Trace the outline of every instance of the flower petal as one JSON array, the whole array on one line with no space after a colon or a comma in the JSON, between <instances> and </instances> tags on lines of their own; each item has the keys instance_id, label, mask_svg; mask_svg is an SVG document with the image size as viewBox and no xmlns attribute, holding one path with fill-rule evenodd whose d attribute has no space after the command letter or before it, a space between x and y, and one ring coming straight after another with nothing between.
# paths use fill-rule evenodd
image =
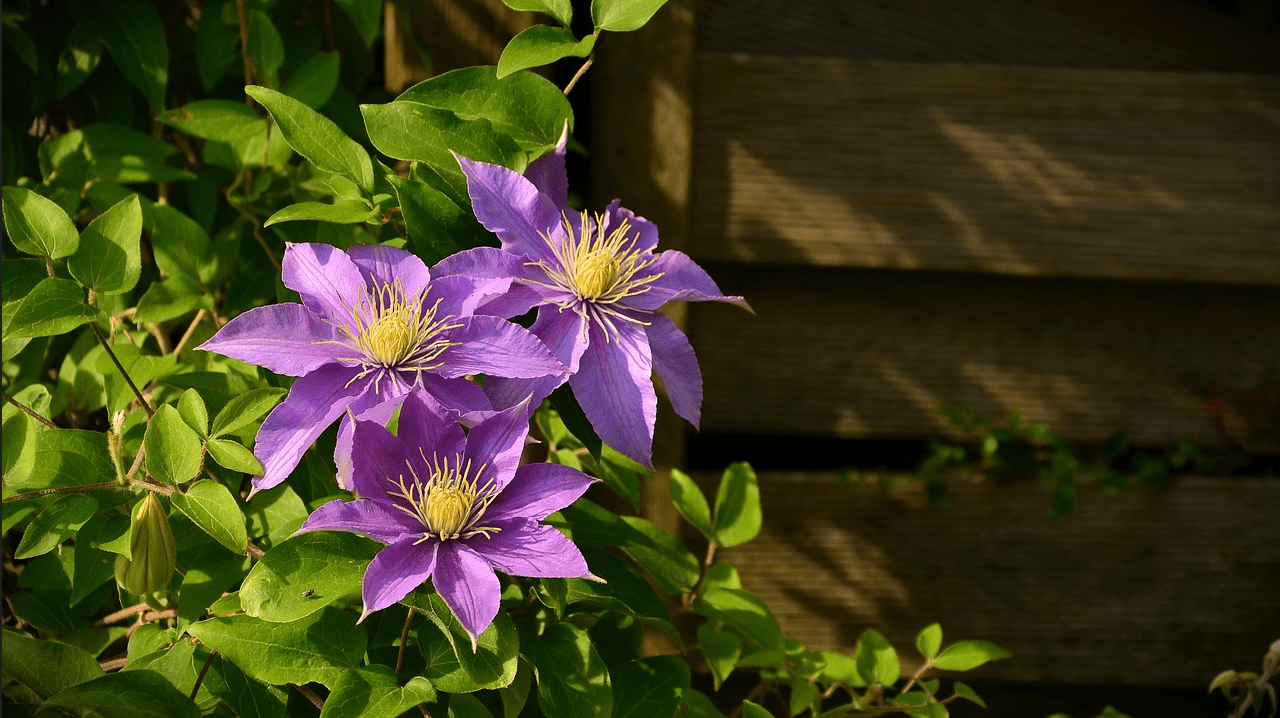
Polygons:
<instances>
[{"instance_id":1,"label":"flower petal","mask_svg":"<svg viewBox=\"0 0 1280 718\"><path fill-rule=\"evenodd\" d=\"M480 279L537 279L543 272L535 268L526 266L524 258L503 250L490 247L479 247L448 256L432 268L433 276L439 279L446 276L457 275ZM497 295L483 296L477 304L475 312L508 318L525 313L542 301L542 295L534 287L524 284L510 284ZM496 288L500 285L490 285L489 289Z\"/></svg>"},{"instance_id":2,"label":"flower petal","mask_svg":"<svg viewBox=\"0 0 1280 718\"><path fill-rule=\"evenodd\" d=\"M462 377L446 378L430 373L424 373L420 375L420 386L451 414L456 414L460 417L477 412L490 412L493 408L483 390L475 383Z\"/></svg>"},{"instance_id":3,"label":"flower petal","mask_svg":"<svg viewBox=\"0 0 1280 718\"><path fill-rule=\"evenodd\" d=\"M489 466L499 487L506 485L515 473L529 432L530 405L527 400L517 405L496 414L473 427L466 437L465 458L474 466Z\"/></svg>"},{"instance_id":4,"label":"flower petal","mask_svg":"<svg viewBox=\"0 0 1280 718\"><path fill-rule=\"evenodd\" d=\"M650 272L663 274L661 278L651 283L648 291L630 298L626 301L627 305L642 309L654 310L669 301L679 300L694 301L722 301L731 303L751 311L750 307L741 296L723 296L719 288L706 272L684 253L673 249L658 253L655 263L648 268Z\"/></svg>"},{"instance_id":5,"label":"flower petal","mask_svg":"<svg viewBox=\"0 0 1280 718\"><path fill-rule=\"evenodd\" d=\"M504 167L474 161L455 155L467 179L468 190L476 217L483 225L502 240L503 249L519 255L540 256L547 248L540 234L560 224L561 212L551 198L541 193L535 185L524 177Z\"/></svg>"},{"instance_id":6,"label":"flower petal","mask_svg":"<svg viewBox=\"0 0 1280 718\"><path fill-rule=\"evenodd\" d=\"M323 321L303 305L291 303L283 303L251 309L234 318L199 348L260 366L276 373L291 376L301 376L348 353L347 349L337 345L317 342L337 341L339 336L333 326Z\"/></svg>"},{"instance_id":7,"label":"flower petal","mask_svg":"<svg viewBox=\"0 0 1280 718\"><path fill-rule=\"evenodd\" d=\"M496 498L485 513L485 522L508 520L514 518L542 519L576 501L596 479L568 466L548 463L539 463L520 466L513 478Z\"/></svg>"},{"instance_id":8,"label":"flower petal","mask_svg":"<svg viewBox=\"0 0 1280 718\"><path fill-rule=\"evenodd\" d=\"M413 483L409 462L416 457L416 451L381 425L372 421L356 421L353 432L352 471L352 481L356 490L362 498L385 504L397 503L387 494L391 489L398 489L398 482L403 479L408 485Z\"/></svg>"},{"instance_id":9,"label":"flower petal","mask_svg":"<svg viewBox=\"0 0 1280 718\"><path fill-rule=\"evenodd\" d=\"M359 395L368 390L369 382L354 379L360 369L334 364L326 364L295 381L286 399L269 413L258 432L254 453L264 467L264 475L253 480L254 491L269 489L284 481L297 465L302 455L326 428L336 420Z\"/></svg>"},{"instance_id":10,"label":"flower petal","mask_svg":"<svg viewBox=\"0 0 1280 718\"><path fill-rule=\"evenodd\" d=\"M479 374L506 377L532 378L544 376L563 376L567 370L547 349L539 339L527 330L506 320L489 316L473 316L460 319L461 326L442 335L459 344L447 348L438 359L444 364L436 373L447 378Z\"/></svg>"},{"instance_id":11,"label":"flower petal","mask_svg":"<svg viewBox=\"0 0 1280 718\"><path fill-rule=\"evenodd\" d=\"M632 237L633 247L637 249L651 251L657 246L659 239L657 228L655 224L625 208L621 207L620 200L615 199L607 207L604 215L606 223L604 232L606 236L618 228L625 221L630 228L628 236Z\"/></svg>"},{"instance_id":12,"label":"flower petal","mask_svg":"<svg viewBox=\"0 0 1280 718\"><path fill-rule=\"evenodd\" d=\"M564 535L555 528L526 519L516 519L497 526L500 530L489 537L477 536L465 542L467 546L478 553L495 568L513 576L555 578L583 578L591 575L586 562L579 549Z\"/></svg>"},{"instance_id":13,"label":"flower petal","mask_svg":"<svg viewBox=\"0 0 1280 718\"><path fill-rule=\"evenodd\" d=\"M354 428L358 421L369 421L385 427L403 402L408 390L393 395L371 391L363 394L354 401L339 421L334 457L336 468L335 478L340 488L349 491L354 490L353 467ZM392 384L395 389L399 390L401 385L397 382Z\"/></svg>"},{"instance_id":14,"label":"flower petal","mask_svg":"<svg viewBox=\"0 0 1280 718\"><path fill-rule=\"evenodd\" d=\"M654 372L662 382L664 390L677 414L684 418L697 428L700 420L700 408L703 396L703 383L698 362L693 349L687 338L667 316L655 312L649 326L645 329L650 345Z\"/></svg>"},{"instance_id":15,"label":"flower petal","mask_svg":"<svg viewBox=\"0 0 1280 718\"><path fill-rule=\"evenodd\" d=\"M532 162L527 166L524 176L543 194L547 196L557 207L563 209L568 207L567 176L565 162L569 132L568 122L566 122L559 140L555 148Z\"/></svg>"},{"instance_id":16,"label":"flower petal","mask_svg":"<svg viewBox=\"0 0 1280 718\"><path fill-rule=\"evenodd\" d=\"M385 544L393 544L411 535L415 541L424 534L422 524L404 513L369 499L346 502L336 499L317 508L307 519L297 533L319 530L337 530L361 534Z\"/></svg>"},{"instance_id":17,"label":"flower petal","mask_svg":"<svg viewBox=\"0 0 1280 718\"><path fill-rule=\"evenodd\" d=\"M485 558L458 541L447 541L442 543L437 555L433 581L435 588L472 638L472 646L474 651L479 636L492 622L498 611L501 589L496 575L490 564Z\"/></svg>"},{"instance_id":18,"label":"flower petal","mask_svg":"<svg viewBox=\"0 0 1280 718\"><path fill-rule=\"evenodd\" d=\"M651 379L652 366L650 348L643 328L624 321L614 321L618 335L608 337L598 324L591 324L590 343L581 360L578 372L570 377L569 383L584 413L601 439L620 452L651 468L652 439L656 414L656 396Z\"/></svg>"},{"instance_id":19,"label":"flower petal","mask_svg":"<svg viewBox=\"0 0 1280 718\"><path fill-rule=\"evenodd\" d=\"M387 607L401 600L410 592L426 581L438 568L438 557L440 542L430 539L416 546L413 539L407 538L385 548L374 557L364 574L362 591L364 606L360 621L373 612Z\"/></svg>"},{"instance_id":20,"label":"flower petal","mask_svg":"<svg viewBox=\"0 0 1280 718\"><path fill-rule=\"evenodd\" d=\"M398 425L399 441L404 445L406 453L421 470L421 454L452 457L464 451L467 440L455 418L445 415L440 404L422 390L415 390L406 398L402 407ZM427 474L419 474L425 480Z\"/></svg>"},{"instance_id":21,"label":"flower petal","mask_svg":"<svg viewBox=\"0 0 1280 718\"><path fill-rule=\"evenodd\" d=\"M344 252L330 245L317 243L288 243L282 263L282 283L300 294L304 305L322 318L345 324L349 320L350 308L356 306L366 294L365 281L358 268Z\"/></svg>"},{"instance_id":22,"label":"flower petal","mask_svg":"<svg viewBox=\"0 0 1280 718\"><path fill-rule=\"evenodd\" d=\"M402 249L381 245L356 244L347 249L347 254L360 271L366 286L383 285L399 280L406 296L414 296L425 289L431 280L432 274L420 258Z\"/></svg>"},{"instance_id":23,"label":"flower petal","mask_svg":"<svg viewBox=\"0 0 1280 718\"><path fill-rule=\"evenodd\" d=\"M571 311L562 311L557 307L545 306L540 308L535 323L529 330L541 340L554 357L567 366L570 373L577 371L579 361L587 346L588 336L584 326L585 318ZM564 375L554 375L532 379L511 379L487 376L484 389L494 407L511 407L532 396L531 404L537 406L568 378Z\"/></svg>"},{"instance_id":24,"label":"flower petal","mask_svg":"<svg viewBox=\"0 0 1280 718\"><path fill-rule=\"evenodd\" d=\"M458 318L465 318L475 313L477 307L507 292L511 284L511 278L477 278L460 275L451 275L435 278L424 299L426 309L436 306L436 317L441 318L448 316Z\"/></svg>"}]
</instances>

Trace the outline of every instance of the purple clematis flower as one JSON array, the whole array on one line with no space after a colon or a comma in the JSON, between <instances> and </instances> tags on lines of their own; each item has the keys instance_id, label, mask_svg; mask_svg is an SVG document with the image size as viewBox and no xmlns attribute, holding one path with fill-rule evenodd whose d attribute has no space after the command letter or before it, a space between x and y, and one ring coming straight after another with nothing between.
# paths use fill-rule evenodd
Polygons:
<instances>
[{"instance_id":1,"label":"purple clematis flower","mask_svg":"<svg viewBox=\"0 0 1280 718\"><path fill-rule=\"evenodd\" d=\"M370 562L363 579L364 617L395 603L429 579L475 642L497 614L501 592L495 569L514 576L594 579L580 551L562 532L538 522L576 500L595 479L567 466L545 463L517 467L529 428L527 402L498 413L474 426L466 437L457 423L435 414L419 389L404 399L397 437L375 422L356 421L353 478L361 499L349 502L336 500L320 506L307 520L299 531L334 530L356 532L388 545Z\"/></svg>"},{"instance_id":2,"label":"purple clematis flower","mask_svg":"<svg viewBox=\"0 0 1280 718\"><path fill-rule=\"evenodd\" d=\"M342 416L338 446L339 483L350 489L351 416L387 420L394 409L394 401L416 385L425 388L435 399L435 409L462 418L480 419L494 409L479 387L464 377L480 374L525 378L564 376L566 369L531 332L493 315L475 316L475 306L495 293L505 291L510 280L443 276L434 277L419 258L403 250L384 246L354 245L347 253L325 244L289 244L283 258L282 283L301 294L302 304L284 303L253 309L236 317L200 347L297 378L285 400L266 417L258 434L255 451L265 473L254 479L254 491L270 488L285 480L322 431Z\"/></svg>"},{"instance_id":3,"label":"purple clematis flower","mask_svg":"<svg viewBox=\"0 0 1280 718\"><path fill-rule=\"evenodd\" d=\"M534 161L523 176L503 167L457 157L466 178L475 213L481 223L500 238L503 250L519 259L503 261L490 249L484 262L477 261L480 254L443 260L451 272L493 277L500 266L515 279L510 292L479 310L508 318L540 305L532 330L573 373L568 379L575 396L599 437L622 453L650 467L657 398L650 375L658 375L677 413L695 426L699 425L703 381L695 354L685 335L658 309L670 300L725 301L750 309L740 296L724 296L711 278L685 254L672 250L654 253L659 236L655 225L612 202L601 216L568 210L564 157L568 128L555 152ZM507 406L531 394L537 403L565 380L560 376L539 379L486 381L485 390L495 406Z\"/></svg>"}]
</instances>

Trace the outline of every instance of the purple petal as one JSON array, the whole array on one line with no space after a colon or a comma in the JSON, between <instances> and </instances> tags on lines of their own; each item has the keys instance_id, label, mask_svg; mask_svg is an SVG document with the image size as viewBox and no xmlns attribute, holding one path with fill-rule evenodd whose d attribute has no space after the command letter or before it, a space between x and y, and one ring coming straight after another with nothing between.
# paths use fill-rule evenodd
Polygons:
<instances>
[{"instance_id":1,"label":"purple petal","mask_svg":"<svg viewBox=\"0 0 1280 718\"><path fill-rule=\"evenodd\" d=\"M563 534L554 528L525 519L516 519L498 525L499 531L488 538L477 536L466 541L467 546L477 552L494 567L512 576L555 578L583 578L591 575L586 562L579 549Z\"/></svg>"},{"instance_id":2,"label":"purple petal","mask_svg":"<svg viewBox=\"0 0 1280 718\"><path fill-rule=\"evenodd\" d=\"M436 373L447 378L479 374L506 377L532 378L551 375L562 376L567 370L547 349L541 341L526 329L503 319L487 316L473 316L460 319L462 326L447 333L447 339L460 344L447 348L439 357L443 365Z\"/></svg>"},{"instance_id":3,"label":"purple petal","mask_svg":"<svg viewBox=\"0 0 1280 718\"><path fill-rule=\"evenodd\" d=\"M718 287L706 272L684 253L674 250L668 250L658 254L655 263L649 268L651 272L663 274L661 278L651 283L648 291L627 300L628 306L644 309L653 310L670 301L676 300L697 301L725 301L751 311L749 306L741 296L723 296Z\"/></svg>"},{"instance_id":4,"label":"purple petal","mask_svg":"<svg viewBox=\"0 0 1280 718\"><path fill-rule=\"evenodd\" d=\"M406 538L383 549L370 563L364 575L362 592L364 607L360 622L371 613L387 607L399 601L429 578L438 567L439 542L431 539L415 546L414 539Z\"/></svg>"},{"instance_id":5,"label":"purple petal","mask_svg":"<svg viewBox=\"0 0 1280 718\"><path fill-rule=\"evenodd\" d=\"M491 412L493 408L483 389L471 381L462 377L446 378L430 373L422 373L420 377L420 385L426 392L437 400L451 414L456 414L460 417L479 412Z\"/></svg>"},{"instance_id":6,"label":"purple petal","mask_svg":"<svg viewBox=\"0 0 1280 718\"><path fill-rule=\"evenodd\" d=\"M369 421L357 421L353 430L352 479L355 488L361 497L387 504L396 503L387 493L393 489L398 489L398 482L402 479L408 484L413 483L409 461L416 455L416 451L379 424Z\"/></svg>"},{"instance_id":7,"label":"purple petal","mask_svg":"<svg viewBox=\"0 0 1280 718\"><path fill-rule=\"evenodd\" d=\"M364 298L366 291L365 281L358 268L344 252L327 244L311 243L289 243L282 262L282 280L285 286L299 293L305 306L323 318L346 324L350 314L350 307L354 307Z\"/></svg>"},{"instance_id":8,"label":"purple petal","mask_svg":"<svg viewBox=\"0 0 1280 718\"><path fill-rule=\"evenodd\" d=\"M576 501L596 480L580 471L563 465L547 463L521 465L513 478L485 512L486 521L493 520L498 521L516 518L542 519Z\"/></svg>"},{"instance_id":9,"label":"purple petal","mask_svg":"<svg viewBox=\"0 0 1280 718\"><path fill-rule=\"evenodd\" d=\"M542 341L553 356L568 367L570 373L577 371L580 358L586 349L588 336L584 324L587 320L576 313L551 306L545 306L540 309L535 322L530 331ZM531 404L537 406L568 378L563 375L531 379L509 379L498 377L487 377L484 389L494 407L511 407L532 396Z\"/></svg>"},{"instance_id":10,"label":"purple petal","mask_svg":"<svg viewBox=\"0 0 1280 718\"><path fill-rule=\"evenodd\" d=\"M258 432L254 453L264 467L264 475L253 480L254 491L269 489L284 481L297 465L302 455L326 428L334 422L361 394L370 388L367 380L353 380L360 369L334 364L327 364L296 380L284 401L267 416Z\"/></svg>"},{"instance_id":11,"label":"purple petal","mask_svg":"<svg viewBox=\"0 0 1280 718\"><path fill-rule=\"evenodd\" d=\"M459 275L450 275L436 278L432 284L424 300L427 308L436 306L437 318L448 316L463 318L470 316L475 313L477 307L502 295L508 291L511 285L511 278L476 278Z\"/></svg>"},{"instance_id":12,"label":"purple petal","mask_svg":"<svg viewBox=\"0 0 1280 718\"><path fill-rule=\"evenodd\" d=\"M467 440L456 420L440 413L441 406L422 390L415 390L404 402L398 424L399 441L406 447L406 451L420 467L422 453L429 457L435 454L441 457L452 457L463 452ZM427 476L420 474L425 481Z\"/></svg>"},{"instance_id":13,"label":"purple petal","mask_svg":"<svg viewBox=\"0 0 1280 718\"><path fill-rule=\"evenodd\" d=\"M424 532L422 524L405 513L367 499L348 502L336 499L317 508L307 519L297 533L319 530L337 530L361 534L385 544L393 544L407 537L420 538Z\"/></svg>"},{"instance_id":14,"label":"purple petal","mask_svg":"<svg viewBox=\"0 0 1280 718\"><path fill-rule=\"evenodd\" d=\"M657 227L651 222L622 207L619 200L615 199L607 207L605 213L606 226L605 231L606 236L615 230L625 221L630 229L627 234L632 240L634 248L643 250L652 251L657 245L659 240Z\"/></svg>"},{"instance_id":15,"label":"purple petal","mask_svg":"<svg viewBox=\"0 0 1280 718\"><path fill-rule=\"evenodd\" d=\"M316 342L338 341L339 336L334 327L323 321L301 304L285 303L251 309L234 318L199 348L263 367L278 374L299 377L350 352L344 347Z\"/></svg>"},{"instance_id":16,"label":"purple petal","mask_svg":"<svg viewBox=\"0 0 1280 718\"><path fill-rule=\"evenodd\" d=\"M687 338L667 316L655 313L646 331L650 346L654 371L662 382L663 387L677 414L684 418L697 428L700 420L700 408L703 396L703 383L698 363L694 351Z\"/></svg>"},{"instance_id":17,"label":"purple petal","mask_svg":"<svg viewBox=\"0 0 1280 718\"><path fill-rule=\"evenodd\" d=\"M539 192L533 183L507 168L471 160L455 155L467 179L468 190L476 217L483 225L502 240L503 249L518 254L537 256L545 244L540 234L558 225L561 220L561 212L551 198Z\"/></svg>"},{"instance_id":18,"label":"purple petal","mask_svg":"<svg viewBox=\"0 0 1280 718\"><path fill-rule=\"evenodd\" d=\"M488 465L498 486L504 486L515 473L529 432L530 404L526 401L496 414L472 428L467 436L465 455L472 465L478 467ZM486 479L492 474L485 473Z\"/></svg>"},{"instance_id":19,"label":"purple petal","mask_svg":"<svg viewBox=\"0 0 1280 718\"><path fill-rule=\"evenodd\" d=\"M567 175L565 165L565 159L569 134L569 127L566 121L562 134L555 148L529 164L524 175L541 193L549 197L556 207L563 209L568 207L567 194Z\"/></svg>"},{"instance_id":20,"label":"purple petal","mask_svg":"<svg viewBox=\"0 0 1280 718\"><path fill-rule=\"evenodd\" d=\"M479 247L451 255L433 267L432 272L437 279L447 276L457 275L479 279L537 279L542 271L525 265L525 258L500 249L488 247ZM508 318L525 313L542 301L543 297L535 288L524 284L510 284L505 286L495 284L485 286L489 290L501 288L500 293L483 295L476 304L475 312L499 317Z\"/></svg>"},{"instance_id":21,"label":"purple petal","mask_svg":"<svg viewBox=\"0 0 1280 718\"><path fill-rule=\"evenodd\" d=\"M652 369L650 349L643 328L624 321L614 321L618 335L608 337L597 323L590 328L590 344L582 358L578 372L570 377L569 382L574 394L590 423L602 440L620 452L651 468L652 437L656 415L656 395L650 378Z\"/></svg>"},{"instance_id":22,"label":"purple petal","mask_svg":"<svg viewBox=\"0 0 1280 718\"><path fill-rule=\"evenodd\" d=\"M339 422L335 450L336 480L340 488L351 492L355 487L353 477L353 465L354 429L357 421L369 421L385 427L408 394L405 392L390 396L386 393L378 393L370 391L357 398L348 409ZM392 385L399 390L399 383Z\"/></svg>"},{"instance_id":23,"label":"purple petal","mask_svg":"<svg viewBox=\"0 0 1280 718\"><path fill-rule=\"evenodd\" d=\"M395 280L400 280L406 296L415 296L428 286L432 275L420 258L402 249L380 245L355 244L347 250L347 254L360 271L367 287L389 284Z\"/></svg>"},{"instance_id":24,"label":"purple petal","mask_svg":"<svg viewBox=\"0 0 1280 718\"><path fill-rule=\"evenodd\" d=\"M435 588L472 638L472 649L476 648L478 636L490 625L498 610L501 590L496 574L486 559L458 541L447 541L442 544L437 556L433 581Z\"/></svg>"}]
</instances>

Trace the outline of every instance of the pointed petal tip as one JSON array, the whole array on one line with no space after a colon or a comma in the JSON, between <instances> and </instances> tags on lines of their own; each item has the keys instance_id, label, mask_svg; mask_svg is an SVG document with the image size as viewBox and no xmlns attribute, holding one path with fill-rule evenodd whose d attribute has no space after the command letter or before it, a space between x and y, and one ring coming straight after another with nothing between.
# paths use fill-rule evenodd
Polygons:
<instances>
[{"instance_id":1,"label":"pointed petal tip","mask_svg":"<svg viewBox=\"0 0 1280 718\"><path fill-rule=\"evenodd\" d=\"M582 579L602 584L607 584L607 581L603 578L597 576L589 572L588 574L581 577Z\"/></svg>"}]
</instances>

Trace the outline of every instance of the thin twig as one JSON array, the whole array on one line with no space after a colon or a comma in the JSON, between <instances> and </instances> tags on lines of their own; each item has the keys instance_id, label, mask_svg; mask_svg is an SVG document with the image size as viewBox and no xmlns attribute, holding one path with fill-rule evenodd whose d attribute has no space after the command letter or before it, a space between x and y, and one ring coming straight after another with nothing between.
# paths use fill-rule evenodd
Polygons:
<instances>
[{"instance_id":1,"label":"thin twig","mask_svg":"<svg viewBox=\"0 0 1280 718\"><path fill-rule=\"evenodd\" d=\"M265 555L265 551L258 547L250 539L247 544L246 554L255 559L260 559Z\"/></svg>"},{"instance_id":2,"label":"thin twig","mask_svg":"<svg viewBox=\"0 0 1280 718\"><path fill-rule=\"evenodd\" d=\"M207 309L200 308L176 346L172 349L174 354L180 354L187 343L190 339L199 324L207 314Z\"/></svg>"},{"instance_id":3,"label":"thin twig","mask_svg":"<svg viewBox=\"0 0 1280 718\"><path fill-rule=\"evenodd\" d=\"M140 603L119 610L106 616L92 624L93 627L103 627L120 621L131 616L145 612L150 607L145 603Z\"/></svg>"},{"instance_id":4,"label":"thin twig","mask_svg":"<svg viewBox=\"0 0 1280 718\"><path fill-rule=\"evenodd\" d=\"M322 699L310 689L303 685L290 683L289 685L297 690L317 708L322 710L324 706L324 700Z\"/></svg>"},{"instance_id":5,"label":"thin twig","mask_svg":"<svg viewBox=\"0 0 1280 718\"><path fill-rule=\"evenodd\" d=\"M337 50L337 44L334 26L334 21L333 4L332 0L322 0L321 4L322 10L323 26L327 52L332 52Z\"/></svg>"},{"instance_id":6,"label":"thin twig","mask_svg":"<svg viewBox=\"0 0 1280 718\"><path fill-rule=\"evenodd\" d=\"M106 661L99 663L100 668L105 672L109 672L120 669L128 665L129 661L128 655L122 657Z\"/></svg>"},{"instance_id":7,"label":"thin twig","mask_svg":"<svg viewBox=\"0 0 1280 718\"><path fill-rule=\"evenodd\" d=\"M213 659L217 653L216 651L210 650L210 653L205 662L198 675L190 695L191 700L195 700L204 678L211 664Z\"/></svg>"},{"instance_id":8,"label":"thin twig","mask_svg":"<svg viewBox=\"0 0 1280 718\"><path fill-rule=\"evenodd\" d=\"M104 482L86 485L68 486L45 489L17 494L6 497L4 501L8 502L48 495L57 494L83 492L112 488L120 488L120 484L115 481Z\"/></svg>"},{"instance_id":9,"label":"thin twig","mask_svg":"<svg viewBox=\"0 0 1280 718\"><path fill-rule=\"evenodd\" d=\"M401 672L404 663L409 633L414 617L414 611L409 609L402 632L401 637L397 661L394 672L398 676Z\"/></svg>"},{"instance_id":10,"label":"thin twig","mask_svg":"<svg viewBox=\"0 0 1280 718\"><path fill-rule=\"evenodd\" d=\"M12 396L6 392L3 393L4 400L12 404L22 411L41 423L50 428L55 429L60 428L48 419L42 416L30 408L18 401Z\"/></svg>"},{"instance_id":11,"label":"thin twig","mask_svg":"<svg viewBox=\"0 0 1280 718\"><path fill-rule=\"evenodd\" d=\"M254 66L248 51L249 27L249 18L246 0L236 0L237 14L240 34L244 79L246 85L254 84ZM254 108L254 100L246 94L245 101L248 107Z\"/></svg>"},{"instance_id":12,"label":"thin twig","mask_svg":"<svg viewBox=\"0 0 1280 718\"><path fill-rule=\"evenodd\" d=\"M137 474L143 462L145 455L145 444L140 446L133 463L126 474L126 479L132 481L133 477Z\"/></svg>"},{"instance_id":13,"label":"thin twig","mask_svg":"<svg viewBox=\"0 0 1280 718\"><path fill-rule=\"evenodd\" d=\"M150 405L137 387L112 350L109 344L98 328L95 323L89 323L90 327L104 349L124 378L128 385L132 390L146 412L149 418L154 417L154 410Z\"/></svg>"},{"instance_id":14,"label":"thin twig","mask_svg":"<svg viewBox=\"0 0 1280 718\"><path fill-rule=\"evenodd\" d=\"M563 90L563 94L567 96L579 80L593 63L594 55L594 50L586 60Z\"/></svg>"}]
</instances>

